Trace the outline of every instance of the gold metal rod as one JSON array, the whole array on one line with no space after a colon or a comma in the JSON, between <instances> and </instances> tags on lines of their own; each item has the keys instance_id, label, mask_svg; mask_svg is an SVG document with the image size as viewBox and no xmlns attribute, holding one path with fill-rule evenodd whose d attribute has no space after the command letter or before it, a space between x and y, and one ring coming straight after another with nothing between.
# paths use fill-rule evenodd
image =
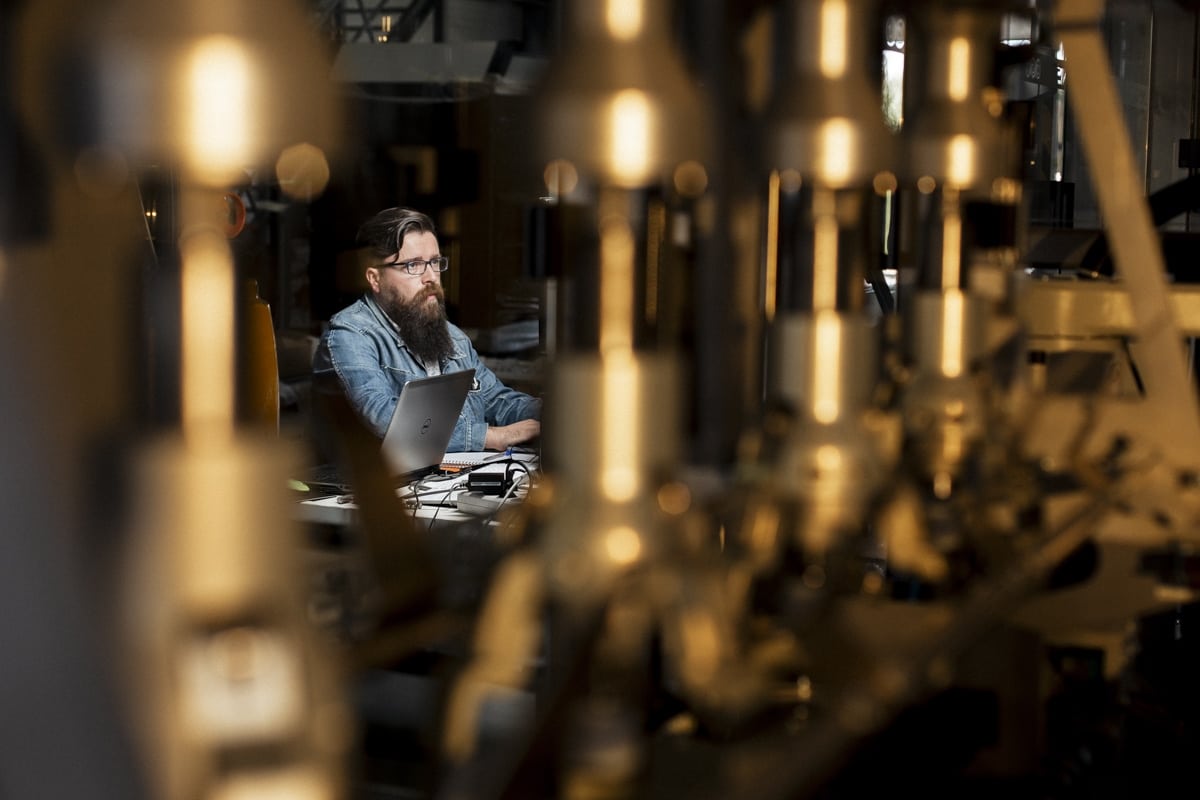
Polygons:
<instances>
[{"instance_id":1,"label":"gold metal rod","mask_svg":"<svg viewBox=\"0 0 1200 800\"><path fill-rule=\"evenodd\" d=\"M780 174L778 170L772 170L769 177L767 216L766 249L763 308L765 319L769 322L774 320L776 309L776 298L778 274L778 245L780 202Z\"/></svg>"}]
</instances>

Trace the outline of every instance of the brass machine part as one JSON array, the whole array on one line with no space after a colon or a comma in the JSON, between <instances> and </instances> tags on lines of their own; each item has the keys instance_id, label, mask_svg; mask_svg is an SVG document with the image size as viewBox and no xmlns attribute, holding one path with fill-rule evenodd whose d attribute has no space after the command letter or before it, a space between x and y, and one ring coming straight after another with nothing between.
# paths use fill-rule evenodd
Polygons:
<instances>
[{"instance_id":1,"label":"brass machine part","mask_svg":"<svg viewBox=\"0 0 1200 800\"><path fill-rule=\"evenodd\" d=\"M657 272L659 226L653 225L644 192L675 184L677 168L701 169L709 146L705 108L669 36L670 4L643 0L573 2L566 8L568 27L564 44L536 95L542 141L538 152L561 173L570 169L595 195L576 194L574 200L583 200L581 239L594 238L595 337L559 357L552 371L546 461L554 487L553 505L547 517L547 571L552 592L570 600L602 598L617 573L651 556L657 544L656 481L666 480L679 463L680 372L677 355L660 342L657 353L646 353L639 332L653 321L655 292L647 285ZM565 308L563 316L587 317L577 309Z\"/></svg>"},{"instance_id":2,"label":"brass machine part","mask_svg":"<svg viewBox=\"0 0 1200 800\"><path fill-rule=\"evenodd\" d=\"M334 154L341 131L336 96L326 88L328 71L312 27L288 0L264 0L248 7L234 0L176 3L168 7L148 0L121 0L93 5L72 0L50 0L30 7L23 20L15 74L21 75L18 99L37 138L69 151L70 160L128 169L144 164L167 163L188 175L188 181L222 189L246 179L248 168L262 168L267 175L282 163L281 189L287 194L320 193L327 179L328 159ZM308 143L279 163L282 149L301 142ZM326 177L313 183L312 176L324 168ZM69 64L62 61L64 51L73 54ZM75 22L64 29L62 20Z\"/></svg>"},{"instance_id":3,"label":"brass machine part","mask_svg":"<svg viewBox=\"0 0 1200 800\"><path fill-rule=\"evenodd\" d=\"M990 318L1005 295L1008 282L995 277L994 261L1011 270L1015 243L1004 242L1004 259L979 248L971 215L989 204L1012 209L1020 200L1019 184L1014 180L1013 137L1003 118L1003 98L994 86L1001 10L953 3L949 7L916 7L907 19L904 141L908 157L904 176L918 250L914 255L918 287L902 310L907 358L913 369L901 391L900 406L916 472L942 500L949 496L989 431L989 407L977 377L984 352ZM983 291L971 273L980 267ZM1015 219L1011 213L995 215L1001 219Z\"/></svg>"},{"instance_id":4,"label":"brass machine part","mask_svg":"<svg viewBox=\"0 0 1200 800\"><path fill-rule=\"evenodd\" d=\"M884 477L884 458L874 437L861 424L877 378L875 333L862 310L868 235L868 199L890 159L893 138L885 126L877 78L870 76L868 50L877 5L865 0L793 0L782 8L786 64L766 111L766 156L771 173L768 219L768 288L779 292L764 303L775 318L766 391L795 414L772 471L763 481L761 502L799 508L795 546L818 562L849 533L861 530L870 502Z\"/></svg>"},{"instance_id":5,"label":"brass machine part","mask_svg":"<svg viewBox=\"0 0 1200 800\"><path fill-rule=\"evenodd\" d=\"M978 377L979 363L985 348L985 324L989 308L984 298L957 288L948 288L942 291L918 291L912 304L909 322L909 347L913 361L913 376L903 389L900 401L904 426L915 456L915 468L922 480L931 481L936 496L946 497L989 430L987 403Z\"/></svg>"},{"instance_id":6,"label":"brass machine part","mask_svg":"<svg viewBox=\"0 0 1200 800\"><path fill-rule=\"evenodd\" d=\"M866 419L878 377L876 369L877 333L866 316L828 310L791 314L776 320L772 349L774 357L768 391L787 407L794 416L765 487L768 493L784 502L796 500L801 518L796 527L797 544L810 558L819 559L844 536L861 531L874 493L881 487L894 446L888 446L888 432L882 416L871 426Z\"/></svg>"},{"instance_id":7,"label":"brass machine part","mask_svg":"<svg viewBox=\"0 0 1200 800\"><path fill-rule=\"evenodd\" d=\"M122 619L128 659L125 671L137 735L141 738L157 797L234 797L287 792L299 798L334 798L342 795L342 759L350 741L350 716L342 700L335 663L306 620L302 577L283 476L292 457L273 440L227 439L205 444L170 437L144 450L135 464L136 483Z\"/></svg>"},{"instance_id":8,"label":"brass machine part","mask_svg":"<svg viewBox=\"0 0 1200 800\"><path fill-rule=\"evenodd\" d=\"M657 557L668 544L659 540L663 517L658 491L678 467L681 443L679 415L663 411L679 407L680 377L677 359L669 354L628 353L622 356L573 355L561 358L554 371L547 427L549 446L546 459L553 478L544 549L547 577L553 592L568 602L597 600L610 588L613 580L628 567Z\"/></svg>"},{"instance_id":9,"label":"brass machine part","mask_svg":"<svg viewBox=\"0 0 1200 800\"><path fill-rule=\"evenodd\" d=\"M918 6L908 17L904 98L906 110L903 134L907 158L903 178L910 192L910 224L918 227L922 250L917 254L920 286L929 289L974 288L1002 302L1008 289L1004 276L1019 260L1016 226L1021 198L1018 137L1003 116L1004 104L995 74L1001 11L995 8L951 4L947 7ZM985 204L996 208L986 225L1014 227L1005 235L993 230L986 250L981 248L973 226L971 205L976 204L976 218Z\"/></svg>"},{"instance_id":10,"label":"brass machine part","mask_svg":"<svg viewBox=\"0 0 1200 800\"><path fill-rule=\"evenodd\" d=\"M957 288L949 288L942 292L928 291L917 292L912 307L910 330L910 344L916 369L952 378L968 374L984 350L987 303L977 295Z\"/></svg>"},{"instance_id":11,"label":"brass machine part","mask_svg":"<svg viewBox=\"0 0 1200 800\"><path fill-rule=\"evenodd\" d=\"M167 232L178 239L180 289L178 303L179 350L154 366L180 385L179 433L135 451L124 601L118 615L125 628L129 708L142 746L140 756L158 797L173 798L275 796L334 799L344 792L343 758L351 727L332 659L309 631L303 575L292 559L297 545L285 479L299 459L275 438L257 438L241 430L237 407L238 290L233 252L213 210L215 197L255 169L276 173L288 194L297 180L315 192L324 186L316 179L336 141L338 115L318 43L300 11L285 0L267 0L247 6L228 1L176 3L169 8L144 0L118 0L110 4L46 3L26 21L35 39L49 30L62 39L62 19L74 19L64 46L22 53L23 103L40 137L67 150L68 162L101 161L129 173L137 164L168 163L175 174L179 216ZM311 142L299 164L278 160L287 145ZM68 88L89 102L52 104ZM65 48L74 54L65 68L60 57Z\"/></svg>"},{"instance_id":12,"label":"brass machine part","mask_svg":"<svg viewBox=\"0 0 1200 800\"><path fill-rule=\"evenodd\" d=\"M768 318L787 310L861 309L863 275L862 228L866 214L866 194L888 162L893 139L884 124L878 85L868 74L866 51L874 4L865 0L794 0L782 8L786 66L771 97L765 119L765 158L770 172L768 207L768 255L765 305ZM773 296L781 288L784 296Z\"/></svg>"},{"instance_id":13,"label":"brass machine part","mask_svg":"<svg viewBox=\"0 0 1200 800\"><path fill-rule=\"evenodd\" d=\"M538 89L538 152L549 162L563 163L566 169L600 185L627 188L643 187L667 179L678 165L691 161L704 163L710 145L705 107L669 35L669 3L646 0L583 0L570 3L566 10L568 25L563 46L546 70L546 78Z\"/></svg>"},{"instance_id":14,"label":"brass machine part","mask_svg":"<svg viewBox=\"0 0 1200 800\"><path fill-rule=\"evenodd\" d=\"M792 314L779 318L774 327L769 392L782 399L802 418L829 425L844 420L868 405L878 376L868 366L876 363L878 334L865 316L855 316L827 310L805 314Z\"/></svg>"},{"instance_id":15,"label":"brass machine part","mask_svg":"<svg viewBox=\"0 0 1200 800\"><path fill-rule=\"evenodd\" d=\"M875 4L866 0L792 0L782 9L787 16L781 27L786 33L787 66L769 102L766 119L766 160L772 169L793 173L824 188L839 189L869 186L875 174L888 164L892 138L884 125L877 79L868 73L867 46L874 39L869 32Z\"/></svg>"},{"instance_id":16,"label":"brass machine part","mask_svg":"<svg viewBox=\"0 0 1200 800\"><path fill-rule=\"evenodd\" d=\"M566 643L577 637L591 641L588 668L620 679L634 670L648 640L633 634L629 625L611 624L598 633L589 621L619 605L623 577L670 561L666 556L680 546L671 523L680 516L687 490L674 478L681 451L681 368L673 344L641 335L661 322L657 287L666 229L662 206L649 201L657 193L696 196L704 191L711 126L703 103L669 37L669 3L646 0L578 0L566 6L567 30L560 53L553 59L535 96L540 146L551 194L570 205L574 226L566 230L573 274L565 277L595 289L577 294L578 308L564 302L563 318L576 327L596 326L564 346L551 370L545 433L546 480L530 494L531 524L539 531L534 562L519 556L507 563L485 601L484 617L498 620L503 630L529 630L529 617L549 605L559 610L551 640ZM592 740L600 714L590 714L571 725L562 781L566 796L586 796L598 781L618 793L637 773L605 762L615 745L628 754L639 751L643 705L639 698L616 693L580 697L580 702L636 723L603 730L600 742ZM491 688L476 684L482 675L513 683L523 681L523 665L535 656L517 644L500 648L480 638L473 661L454 691L445 748L453 759L470 753L473 710ZM651 623L640 602L633 602L632 613Z\"/></svg>"},{"instance_id":17,"label":"brass machine part","mask_svg":"<svg viewBox=\"0 0 1200 800\"><path fill-rule=\"evenodd\" d=\"M990 194L994 180L1011 178L1005 156L1012 151L999 118L1003 110L1002 100L992 87L994 57L999 41L1000 14L996 9L937 4L916 4L908 18L904 99L906 107L904 133L907 144L906 177L924 191L922 179L935 182L927 185Z\"/></svg>"}]
</instances>

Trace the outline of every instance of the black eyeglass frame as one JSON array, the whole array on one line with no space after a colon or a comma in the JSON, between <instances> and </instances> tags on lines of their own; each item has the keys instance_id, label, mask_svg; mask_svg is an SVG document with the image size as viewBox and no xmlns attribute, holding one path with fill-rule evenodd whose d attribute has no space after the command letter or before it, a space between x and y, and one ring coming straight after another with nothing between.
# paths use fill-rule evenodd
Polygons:
<instances>
[{"instance_id":1,"label":"black eyeglass frame","mask_svg":"<svg viewBox=\"0 0 1200 800\"><path fill-rule=\"evenodd\" d=\"M445 272L449 267L449 259L445 256L439 256L428 260L416 259L400 262L385 262L374 266L378 268L388 267L398 269L411 276L422 276L428 268L432 268L439 273Z\"/></svg>"}]
</instances>

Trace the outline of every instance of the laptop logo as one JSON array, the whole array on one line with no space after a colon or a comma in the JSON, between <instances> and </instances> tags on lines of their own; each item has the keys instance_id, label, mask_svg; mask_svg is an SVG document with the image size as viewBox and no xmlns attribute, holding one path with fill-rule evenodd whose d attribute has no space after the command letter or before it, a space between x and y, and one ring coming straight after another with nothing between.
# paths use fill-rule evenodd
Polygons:
<instances>
[{"instance_id":1,"label":"laptop logo","mask_svg":"<svg viewBox=\"0 0 1200 800\"><path fill-rule=\"evenodd\" d=\"M421 427L420 433L423 437L427 433L432 425L432 418L426 418L423 423Z\"/></svg>"}]
</instances>

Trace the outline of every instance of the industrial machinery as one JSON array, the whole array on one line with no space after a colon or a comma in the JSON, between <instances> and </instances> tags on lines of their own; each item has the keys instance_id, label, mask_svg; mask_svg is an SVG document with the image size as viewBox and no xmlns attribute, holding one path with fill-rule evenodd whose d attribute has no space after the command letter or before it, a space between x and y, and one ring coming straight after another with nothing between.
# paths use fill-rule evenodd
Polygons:
<instances>
[{"instance_id":1,"label":"industrial machinery","mask_svg":"<svg viewBox=\"0 0 1200 800\"><path fill-rule=\"evenodd\" d=\"M0 95L0 364L11 378L0 384L0 504L5 710L0 729L0 775L15 797L373 797L354 769L355 689L364 671L398 669L415 653L438 652L427 716L395 757L420 766L404 795L443 798L839 797L894 790L963 796L1109 797L1166 784L1180 774L1167 758L1197 742L1190 644L1200 523L1200 409L1188 347L1200 330L1196 291L1167 269L1104 41L1102 0L790 0L694 4L646 0L574 0L555 4L561 40L531 90L528 143L545 192L528 200L546 214L538 246L554 277L542 477L505 525L462 534L487 547L479 569L438 570L464 553L423 539L372 466L378 461L345 407L331 406L353 467L370 578L368 620L332 636L318 624L297 557L310 544L289 512L285 480L297 455L242 414L247 339L234 260L216 201L251 168L267 170L301 202L321 194L338 153L341 114L321 51L292 3L56 3L0 11L5 84ZM1073 72L1069 105L1112 255L1111 275L1030 256L1057 232L1033 229L1030 143L1046 131L1012 90L1056 54ZM148 165L169 165L173 217L163 236L137 183ZM384 22L374 46L414 31L422 1ZM903 83L886 83L886 49L905 56ZM146 279L147 248L174 280ZM70 376L99 388L88 399ZM147 413L147 396L171 401Z\"/></svg>"}]
</instances>

